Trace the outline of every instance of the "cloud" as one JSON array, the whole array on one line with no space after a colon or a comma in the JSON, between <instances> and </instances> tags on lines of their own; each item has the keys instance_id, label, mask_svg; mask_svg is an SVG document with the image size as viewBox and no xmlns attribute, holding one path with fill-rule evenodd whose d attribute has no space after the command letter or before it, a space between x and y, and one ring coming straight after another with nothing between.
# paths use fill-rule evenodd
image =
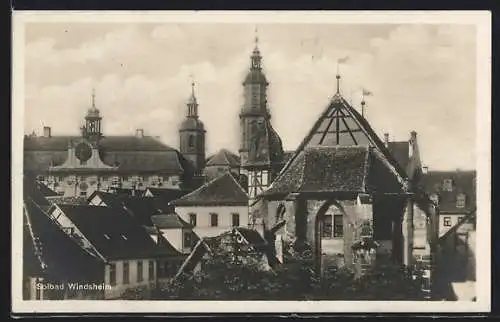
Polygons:
<instances>
[{"instance_id":1,"label":"cloud","mask_svg":"<svg viewBox=\"0 0 500 322\"><path fill-rule=\"evenodd\" d=\"M259 29L262 33L259 45L264 57L264 68L269 81L268 98L273 124L283 140L286 149L295 149L335 92L336 84L337 58L349 56L349 61L341 66L341 91L358 108L363 86L375 94L367 98L366 116L379 135L387 131L396 140L407 140L412 129L418 132L424 162L433 167L473 167L475 147L475 34L472 27L444 25L404 25L379 28L353 26L351 35L344 35L350 28L331 26L292 26L266 25ZM200 115L207 130L207 153L224 147L237 151L239 143L239 112L242 102L243 89L242 82L249 65L249 56L252 49L253 25L180 25L131 26L101 32L101 36L72 47L63 46L62 40L50 33L26 45L26 133L40 126L40 120L53 126L55 133L76 132L90 103L91 88L96 87L98 106L103 114L105 134L133 134L136 127L144 128L147 134L160 136L169 145L178 146L177 127L186 113L185 102L190 92L190 74L194 75ZM292 38L290 29L298 31ZM64 122L59 121L63 112Z\"/></svg>"}]
</instances>

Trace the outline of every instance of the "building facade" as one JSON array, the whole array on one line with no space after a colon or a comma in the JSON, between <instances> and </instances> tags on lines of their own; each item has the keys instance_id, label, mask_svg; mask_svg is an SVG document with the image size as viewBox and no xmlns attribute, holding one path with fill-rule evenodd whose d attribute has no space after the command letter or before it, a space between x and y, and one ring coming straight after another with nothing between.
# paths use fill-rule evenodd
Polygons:
<instances>
[{"instance_id":1,"label":"building facade","mask_svg":"<svg viewBox=\"0 0 500 322\"><path fill-rule=\"evenodd\" d=\"M92 105L88 110L79 136L53 136L50 127L44 127L43 136L24 135L24 173L37 179L61 195L68 197L82 196L87 198L95 191L111 191L117 189L125 189L142 191L149 187L178 189L196 186L197 166L203 166L204 158L204 131L202 126L194 130L188 127L186 120L181 127L181 149L186 152L185 156L179 151L160 142L158 138L145 135L144 129L137 129L135 135L127 136L107 136L103 134L103 119L95 103L93 94ZM188 119L202 124L197 118L197 104L195 100L188 105L189 112ZM196 145L193 151L192 144Z\"/></svg>"}]
</instances>

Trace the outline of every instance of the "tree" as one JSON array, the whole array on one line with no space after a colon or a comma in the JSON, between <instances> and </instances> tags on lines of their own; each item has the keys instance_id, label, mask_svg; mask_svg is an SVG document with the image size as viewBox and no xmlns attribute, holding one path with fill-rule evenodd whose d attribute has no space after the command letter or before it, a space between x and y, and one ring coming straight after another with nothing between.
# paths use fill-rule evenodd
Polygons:
<instances>
[{"instance_id":1,"label":"tree","mask_svg":"<svg viewBox=\"0 0 500 322\"><path fill-rule=\"evenodd\" d=\"M249 246L238 243L233 235L229 235L213 248L213 255L204 261L202 269L193 275L186 274L163 285L157 295L161 299L172 299L193 300L200 299L223 300L415 300L424 299L418 280L413 279L414 272L394 264L389 260L382 260L365 275L359 278L346 268L330 267L324 270L324 274L320 277L314 270L314 262L309 248L303 247L300 252L289 246L286 252L285 263L270 270L263 269L262 260L263 253Z\"/></svg>"}]
</instances>

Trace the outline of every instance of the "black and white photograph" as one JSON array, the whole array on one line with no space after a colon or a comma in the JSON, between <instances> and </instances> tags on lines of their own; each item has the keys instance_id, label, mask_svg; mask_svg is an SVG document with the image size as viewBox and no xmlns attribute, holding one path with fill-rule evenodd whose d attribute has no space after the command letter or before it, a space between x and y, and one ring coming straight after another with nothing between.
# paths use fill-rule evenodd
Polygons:
<instances>
[{"instance_id":1,"label":"black and white photograph","mask_svg":"<svg viewBox=\"0 0 500 322\"><path fill-rule=\"evenodd\" d=\"M477 311L490 309L490 226L491 30L489 12L436 13L410 12L175 12L60 12L18 12L13 14L13 148L12 163L13 309L25 312L61 311L124 312L249 312L266 311L294 312Z\"/></svg>"}]
</instances>

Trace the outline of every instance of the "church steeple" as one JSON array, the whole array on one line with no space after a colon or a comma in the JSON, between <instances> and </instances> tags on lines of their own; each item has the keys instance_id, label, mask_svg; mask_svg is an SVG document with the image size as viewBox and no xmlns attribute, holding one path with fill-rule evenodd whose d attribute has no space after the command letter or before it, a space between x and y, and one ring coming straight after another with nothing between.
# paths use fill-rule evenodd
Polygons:
<instances>
[{"instance_id":1,"label":"church steeple","mask_svg":"<svg viewBox=\"0 0 500 322\"><path fill-rule=\"evenodd\" d=\"M196 97L194 87L195 89L195 85L194 81L192 81L191 86L191 94L188 100L187 105L188 109L187 110L187 117L198 118L198 105Z\"/></svg>"},{"instance_id":2,"label":"church steeple","mask_svg":"<svg viewBox=\"0 0 500 322\"><path fill-rule=\"evenodd\" d=\"M260 71L262 68L262 58L258 45L259 40L257 28L255 30L255 37L254 39L255 45L254 49L252 53L251 60L251 69Z\"/></svg>"}]
</instances>

